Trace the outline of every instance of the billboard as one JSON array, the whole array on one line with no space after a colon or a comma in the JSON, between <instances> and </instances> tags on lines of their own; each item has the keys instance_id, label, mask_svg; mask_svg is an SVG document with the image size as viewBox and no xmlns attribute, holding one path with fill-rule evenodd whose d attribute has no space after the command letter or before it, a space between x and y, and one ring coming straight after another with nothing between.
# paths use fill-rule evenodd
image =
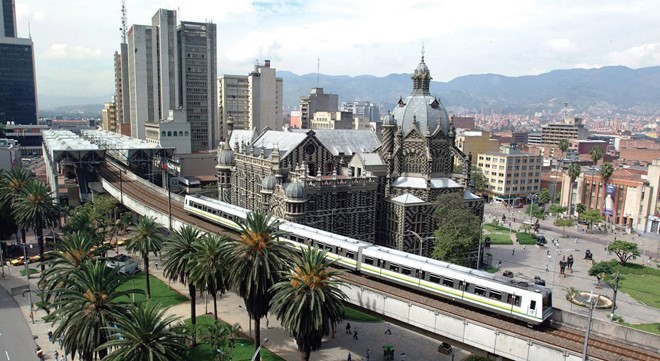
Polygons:
<instances>
[{"instance_id":1,"label":"billboard","mask_svg":"<svg viewBox=\"0 0 660 361\"><path fill-rule=\"evenodd\" d=\"M614 202L616 194L616 187L615 185L607 184L606 189L604 207L603 213L607 215L613 216L614 212Z\"/></svg>"}]
</instances>

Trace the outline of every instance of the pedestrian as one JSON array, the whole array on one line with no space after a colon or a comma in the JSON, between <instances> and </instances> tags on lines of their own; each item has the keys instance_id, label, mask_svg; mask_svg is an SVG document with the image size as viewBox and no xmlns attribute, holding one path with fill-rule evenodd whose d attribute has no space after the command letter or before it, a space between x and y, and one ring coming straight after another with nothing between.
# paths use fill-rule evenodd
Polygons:
<instances>
[{"instance_id":1,"label":"pedestrian","mask_svg":"<svg viewBox=\"0 0 660 361\"><path fill-rule=\"evenodd\" d=\"M346 330L346 334L351 334L351 326L349 322L347 322L345 329Z\"/></svg>"},{"instance_id":2,"label":"pedestrian","mask_svg":"<svg viewBox=\"0 0 660 361\"><path fill-rule=\"evenodd\" d=\"M366 361L370 361L370 349L367 349L365 360Z\"/></svg>"},{"instance_id":3,"label":"pedestrian","mask_svg":"<svg viewBox=\"0 0 660 361\"><path fill-rule=\"evenodd\" d=\"M560 274L565 275L565 270L566 264L564 260L562 260L559 262L560 266Z\"/></svg>"},{"instance_id":4,"label":"pedestrian","mask_svg":"<svg viewBox=\"0 0 660 361\"><path fill-rule=\"evenodd\" d=\"M63 351L60 361L66 361L66 355Z\"/></svg>"},{"instance_id":5,"label":"pedestrian","mask_svg":"<svg viewBox=\"0 0 660 361\"><path fill-rule=\"evenodd\" d=\"M58 344L61 349L62 346L62 340L61 336L58 336L57 339Z\"/></svg>"},{"instance_id":6,"label":"pedestrian","mask_svg":"<svg viewBox=\"0 0 660 361\"><path fill-rule=\"evenodd\" d=\"M350 351L348 353L347 361L352 361L352 355Z\"/></svg>"},{"instance_id":7,"label":"pedestrian","mask_svg":"<svg viewBox=\"0 0 660 361\"><path fill-rule=\"evenodd\" d=\"M389 335L393 334L391 332L391 326L389 322L388 321L386 328L387 326L386 332L385 330L385 334L389 334Z\"/></svg>"},{"instance_id":8,"label":"pedestrian","mask_svg":"<svg viewBox=\"0 0 660 361\"><path fill-rule=\"evenodd\" d=\"M497 265L497 270L499 270L501 268L502 262L501 260L500 260Z\"/></svg>"},{"instance_id":9,"label":"pedestrian","mask_svg":"<svg viewBox=\"0 0 660 361\"><path fill-rule=\"evenodd\" d=\"M47 334L48 336L48 338L49 342L53 343L53 334L52 330L49 329Z\"/></svg>"},{"instance_id":10,"label":"pedestrian","mask_svg":"<svg viewBox=\"0 0 660 361\"><path fill-rule=\"evenodd\" d=\"M515 255L515 246L512 250L512 256Z\"/></svg>"},{"instance_id":11,"label":"pedestrian","mask_svg":"<svg viewBox=\"0 0 660 361\"><path fill-rule=\"evenodd\" d=\"M358 328L356 327L354 327L353 332L353 336L354 340L358 340Z\"/></svg>"},{"instance_id":12,"label":"pedestrian","mask_svg":"<svg viewBox=\"0 0 660 361\"><path fill-rule=\"evenodd\" d=\"M574 258L573 255L569 255L568 260L568 261L567 265L569 270L573 273L572 267L574 262Z\"/></svg>"},{"instance_id":13,"label":"pedestrian","mask_svg":"<svg viewBox=\"0 0 660 361\"><path fill-rule=\"evenodd\" d=\"M400 360L402 361L405 361L406 359L405 352L403 353L401 353L400 358L401 356Z\"/></svg>"},{"instance_id":14,"label":"pedestrian","mask_svg":"<svg viewBox=\"0 0 660 361\"><path fill-rule=\"evenodd\" d=\"M54 360L59 360L59 354L57 350L55 350L54 355Z\"/></svg>"},{"instance_id":15,"label":"pedestrian","mask_svg":"<svg viewBox=\"0 0 660 361\"><path fill-rule=\"evenodd\" d=\"M632 242L635 242L635 236L633 233L632 238Z\"/></svg>"},{"instance_id":16,"label":"pedestrian","mask_svg":"<svg viewBox=\"0 0 660 361\"><path fill-rule=\"evenodd\" d=\"M578 237L576 237L575 240L575 244L578 244Z\"/></svg>"},{"instance_id":17,"label":"pedestrian","mask_svg":"<svg viewBox=\"0 0 660 361\"><path fill-rule=\"evenodd\" d=\"M266 317L266 326L268 330L269 328L269 320L267 315Z\"/></svg>"}]
</instances>

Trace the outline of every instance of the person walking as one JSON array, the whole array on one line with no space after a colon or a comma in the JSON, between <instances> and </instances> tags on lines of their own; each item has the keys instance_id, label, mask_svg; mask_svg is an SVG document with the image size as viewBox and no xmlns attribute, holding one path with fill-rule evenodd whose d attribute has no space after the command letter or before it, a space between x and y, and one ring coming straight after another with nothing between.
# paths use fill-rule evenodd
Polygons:
<instances>
[{"instance_id":1,"label":"person walking","mask_svg":"<svg viewBox=\"0 0 660 361\"><path fill-rule=\"evenodd\" d=\"M401 353L400 358L401 361L405 361L406 359L406 357L405 352L403 353Z\"/></svg>"},{"instance_id":2,"label":"person walking","mask_svg":"<svg viewBox=\"0 0 660 361\"><path fill-rule=\"evenodd\" d=\"M515 248L516 247L512 248L512 256L515 255Z\"/></svg>"},{"instance_id":3,"label":"person walking","mask_svg":"<svg viewBox=\"0 0 660 361\"><path fill-rule=\"evenodd\" d=\"M391 330L391 326L389 322L388 321L386 328L387 326L385 333L386 334L392 335L390 334L392 334Z\"/></svg>"},{"instance_id":4,"label":"person walking","mask_svg":"<svg viewBox=\"0 0 660 361\"><path fill-rule=\"evenodd\" d=\"M358 328L356 327L354 327L353 332L353 338L354 340L358 340Z\"/></svg>"},{"instance_id":5,"label":"person walking","mask_svg":"<svg viewBox=\"0 0 660 361\"><path fill-rule=\"evenodd\" d=\"M48 334L47 332L49 342L53 343L53 334L52 330L48 330Z\"/></svg>"},{"instance_id":6,"label":"person walking","mask_svg":"<svg viewBox=\"0 0 660 361\"><path fill-rule=\"evenodd\" d=\"M370 361L370 349L367 349L366 354L365 361Z\"/></svg>"},{"instance_id":7,"label":"person walking","mask_svg":"<svg viewBox=\"0 0 660 361\"><path fill-rule=\"evenodd\" d=\"M502 261L500 260L497 265L497 270L500 270L502 263Z\"/></svg>"},{"instance_id":8,"label":"person walking","mask_svg":"<svg viewBox=\"0 0 660 361\"><path fill-rule=\"evenodd\" d=\"M58 344L61 349L62 346L62 340L61 336L58 336L57 339Z\"/></svg>"},{"instance_id":9,"label":"person walking","mask_svg":"<svg viewBox=\"0 0 660 361\"><path fill-rule=\"evenodd\" d=\"M579 240L577 236L575 239L575 245L576 243L577 245Z\"/></svg>"},{"instance_id":10,"label":"person walking","mask_svg":"<svg viewBox=\"0 0 660 361\"><path fill-rule=\"evenodd\" d=\"M59 352L56 350L54 353L54 360L58 361L59 359Z\"/></svg>"},{"instance_id":11,"label":"person walking","mask_svg":"<svg viewBox=\"0 0 660 361\"><path fill-rule=\"evenodd\" d=\"M567 266L569 270L573 273L573 271L572 267L574 262L574 258L573 255L569 255L567 262Z\"/></svg>"},{"instance_id":12,"label":"person walking","mask_svg":"<svg viewBox=\"0 0 660 361\"><path fill-rule=\"evenodd\" d=\"M352 355L350 351L348 352L347 361L352 361Z\"/></svg>"},{"instance_id":13,"label":"person walking","mask_svg":"<svg viewBox=\"0 0 660 361\"><path fill-rule=\"evenodd\" d=\"M351 334L351 326L349 322L348 321L345 328L346 332L344 333L348 334Z\"/></svg>"}]
</instances>

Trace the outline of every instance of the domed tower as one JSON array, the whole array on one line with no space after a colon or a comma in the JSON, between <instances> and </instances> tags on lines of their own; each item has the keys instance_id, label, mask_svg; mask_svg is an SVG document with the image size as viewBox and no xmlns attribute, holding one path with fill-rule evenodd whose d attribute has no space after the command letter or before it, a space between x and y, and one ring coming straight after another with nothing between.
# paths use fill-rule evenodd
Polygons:
<instances>
[{"instance_id":1,"label":"domed tower","mask_svg":"<svg viewBox=\"0 0 660 361\"><path fill-rule=\"evenodd\" d=\"M228 137L221 149L218 150L218 163L216 167L218 182L218 196L221 201L231 203L231 175L234 164L234 153L229 143L233 127L233 121L230 116L227 122L228 130Z\"/></svg>"},{"instance_id":2,"label":"domed tower","mask_svg":"<svg viewBox=\"0 0 660 361\"><path fill-rule=\"evenodd\" d=\"M262 183L261 193L262 197L262 210L266 212L270 211L271 205L272 196L278 183L277 178L272 175L268 175L263 178Z\"/></svg>"},{"instance_id":3,"label":"domed tower","mask_svg":"<svg viewBox=\"0 0 660 361\"><path fill-rule=\"evenodd\" d=\"M300 222L304 216L305 208L305 192L303 184L297 181L295 181L288 184L285 190L285 195L286 209L285 218L292 221L296 222Z\"/></svg>"}]
</instances>

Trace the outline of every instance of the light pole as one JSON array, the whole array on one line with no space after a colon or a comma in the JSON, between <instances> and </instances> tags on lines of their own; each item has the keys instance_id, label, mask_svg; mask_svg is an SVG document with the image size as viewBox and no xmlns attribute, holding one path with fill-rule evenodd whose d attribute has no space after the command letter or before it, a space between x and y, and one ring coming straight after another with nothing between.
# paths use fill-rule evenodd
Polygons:
<instances>
[{"instance_id":1,"label":"light pole","mask_svg":"<svg viewBox=\"0 0 660 361\"><path fill-rule=\"evenodd\" d=\"M30 270L28 265L27 248L27 244L23 242L24 258L24 262L26 275L27 285L28 299L29 297L30 318L33 325L34 323L33 304L32 300L30 284L29 278L30 280Z\"/></svg>"},{"instance_id":2,"label":"light pole","mask_svg":"<svg viewBox=\"0 0 660 361\"><path fill-rule=\"evenodd\" d=\"M588 300L589 304L589 313L587 321L583 350L582 361L588 361L588 342L590 334L592 320L593 314L593 310L600 296L596 296L597 299L594 302L594 296L592 291Z\"/></svg>"},{"instance_id":3,"label":"light pole","mask_svg":"<svg viewBox=\"0 0 660 361\"><path fill-rule=\"evenodd\" d=\"M414 235L418 239L420 243L419 256L423 256L423 245L425 240L433 239L436 238L431 236L427 237L422 237L417 233L411 230L408 231L408 232Z\"/></svg>"},{"instance_id":4,"label":"light pole","mask_svg":"<svg viewBox=\"0 0 660 361\"><path fill-rule=\"evenodd\" d=\"M267 343L269 340L269 338L267 337L263 339L263 340L252 356L251 361L254 361L258 359L259 357L259 353L263 345Z\"/></svg>"}]
</instances>

